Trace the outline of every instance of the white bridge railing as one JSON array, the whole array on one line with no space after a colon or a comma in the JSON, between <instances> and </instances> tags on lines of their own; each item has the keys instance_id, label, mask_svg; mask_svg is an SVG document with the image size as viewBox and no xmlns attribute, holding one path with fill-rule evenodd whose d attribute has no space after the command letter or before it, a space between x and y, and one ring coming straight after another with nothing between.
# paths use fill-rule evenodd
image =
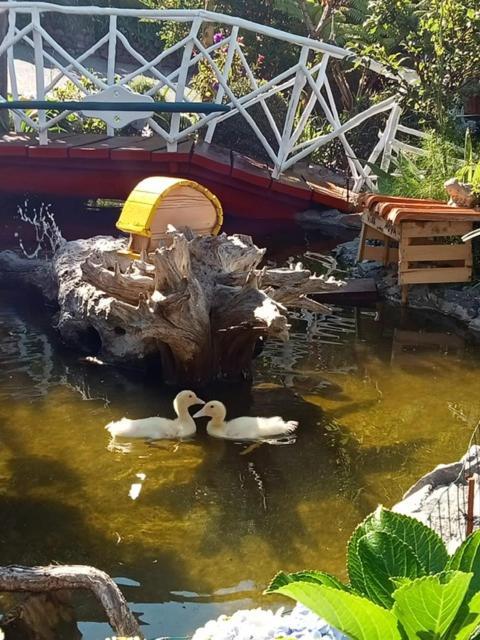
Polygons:
<instances>
[{"instance_id":1,"label":"white bridge railing","mask_svg":"<svg viewBox=\"0 0 480 640\"><path fill-rule=\"evenodd\" d=\"M0 46L0 56L7 53L9 80L13 100L19 99L17 68L15 64L16 47L21 43L31 49L34 62L36 83L31 92L37 101L52 97L52 91L68 78L86 98L95 93L98 100L105 91L111 100L112 87L127 86L136 76L147 75L155 81L144 95L153 96L160 90L168 88L171 97L177 101L192 100L191 79L200 62L207 62L216 79L213 102L229 104L230 112L201 115L194 121L187 122L178 114L173 114L166 124L150 117L148 123L153 132L164 138L170 151L175 151L178 143L187 139L200 129L206 127L205 141L212 142L218 124L239 113L253 130L273 165L275 177L323 146L335 140L341 143L346 156L356 192L363 187L374 188L374 177L368 164L360 160L348 139L349 133L371 118L381 115L383 120L367 162L380 164L386 170L398 145L396 139L401 111L397 96L392 96L343 121L327 73L330 61L354 57L350 51L324 43L237 18L205 11L153 10L62 6L42 2L0 1L0 9L9 11L8 31ZM164 22L183 23L185 35L169 48L162 50L159 42L159 54L149 61L134 47L119 26L126 17ZM258 38L289 43L296 56L296 62L270 79L258 78L256 59L248 60L241 44L241 35L250 32ZM52 14L95 16L102 24L103 35L80 55L74 55L64 43L60 44L48 29ZM48 144L48 131L67 117L67 110L54 116L42 110L35 113L17 109L14 113L15 129L19 130L23 123L38 134L40 144ZM104 74L92 73L88 59L101 51L106 52L106 68ZM281 120L273 114L268 100L279 93L287 105ZM234 65L246 79L248 88L240 95L236 93L231 71ZM128 72L123 71L119 59L120 46L138 66ZM213 24L223 35L223 39L217 42L206 41L204 27ZM320 116L325 122L324 134L312 134L312 120ZM263 130L249 111L255 105L259 105L264 115ZM379 64L372 62L368 65L374 73L389 75ZM87 90L81 80L82 75L89 80L93 90ZM170 68L173 53L179 61L175 69ZM222 65L218 63L218 50L222 51ZM113 134L114 123L109 122L109 133ZM47 81L45 72L53 73L53 77Z\"/></svg>"}]
</instances>

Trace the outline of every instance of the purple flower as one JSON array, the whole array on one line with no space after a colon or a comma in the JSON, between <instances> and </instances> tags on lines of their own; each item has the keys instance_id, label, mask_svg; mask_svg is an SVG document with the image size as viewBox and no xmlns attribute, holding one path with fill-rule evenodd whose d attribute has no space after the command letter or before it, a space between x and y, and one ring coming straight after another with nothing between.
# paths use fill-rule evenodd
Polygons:
<instances>
[{"instance_id":1,"label":"purple flower","mask_svg":"<svg viewBox=\"0 0 480 640\"><path fill-rule=\"evenodd\" d=\"M217 44L222 41L225 37L223 33L222 32L218 32L214 34L213 39L214 43Z\"/></svg>"},{"instance_id":2,"label":"purple flower","mask_svg":"<svg viewBox=\"0 0 480 640\"><path fill-rule=\"evenodd\" d=\"M219 83L218 82L214 82L212 86L212 87L215 92L218 91L219 85Z\"/></svg>"}]
</instances>

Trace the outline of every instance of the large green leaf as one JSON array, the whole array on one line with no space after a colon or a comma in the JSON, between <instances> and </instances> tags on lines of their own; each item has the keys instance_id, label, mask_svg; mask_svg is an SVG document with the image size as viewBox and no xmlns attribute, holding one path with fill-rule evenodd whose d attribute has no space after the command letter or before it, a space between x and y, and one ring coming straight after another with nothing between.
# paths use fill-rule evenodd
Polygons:
<instances>
[{"instance_id":1,"label":"large green leaf","mask_svg":"<svg viewBox=\"0 0 480 640\"><path fill-rule=\"evenodd\" d=\"M363 536L359 541L357 549L362 569L362 578L358 584L363 592L374 602L389 609L393 604L392 594L396 587L392 581L392 577L400 577L415 578L425 575L425 570L410 547L397 536L383 532L372 532Z\"/></svg>"},{"instance_id":2,"label":"large green leaf","mask_svg":"<svg viewBox=\"0 0 480 640\"><path fill-rule=\"evenodd\" d=\"M339 630L353 640L402 640L397 625L397 621L392 613L362 597L333 588L310 582L295 582L280 587L277 592L292 598L298 601L322 618L333 627Z\"/></svg>"},{"instance_id":3,"label":"large green leaf","mask_svg":"<svg viewBox=\"0 0 480 640\"><path fill-rule=\"evenodd\" d=\"M375 532L381 532L400 540L410 548L422 566L424 574L437 573L443 570L448 559L448 555L444 544L439 536L431 529L414 518L393 512L380 507L375 512L367 517L355 530L348 544L347 563L349 578L353 588L361 593L366 593L365 588L362 563L359 553L359 542L365 535ZM401 566L396 569L394 567L391 577L402 576ZM407 577L415 577L419 574L415 574ZM396 541L392 539L392 544Z\"/></svg>"},{"instance_id":4,"label":"large green leaf","mask_svg":"<svg viewBox=\"0 0 480 640\"><path fill-rule=\"evenodd\" d=\"M448 561L445 570L457 570L467 572L471 572L473 576L469 586L468 597L480 591L480 531L476 531L467 538Z\"/></svg>"},{"instance_id":5,"label":"large green leaf","mask_svg":"<svg viewBox=\"0 0 480 640\"><path fill-rule=\"evenodd\" d=\"M452 624L464 600L472 574L455 571L451 571L436 575L422 577L402 586L393 593L395 603L392 610L400 622L409 640L417 640L421 639L438 640L443 638Z\"/></svg>"},{"instance_id":6,"label":"large green leaf","mask_svg":"<svg viewBox=\"0 0 480 640\"><path fill-rule=\"evenodd\" d=\"M477 593L464 607L464 614L461 616L463 607L460 611L448 637L448 640L469 640L473 637L474 633L480 626L480 593Z\"/></svg>"},{"instance_id":7,"label":"large green leaf","mask_svg":"<svg viewBox=\"0 0 480 640\"><path fill-rule=\"evenodd\" d=\"M335 577L325 572L317 571L305 571L307 570L293 573L288 573L281 571L276 574L265 591L265 593L271 593L276 591L283 586L295 582L311 582L347 591L348 587L342 583Z\"/></svg>"}]
</instances>

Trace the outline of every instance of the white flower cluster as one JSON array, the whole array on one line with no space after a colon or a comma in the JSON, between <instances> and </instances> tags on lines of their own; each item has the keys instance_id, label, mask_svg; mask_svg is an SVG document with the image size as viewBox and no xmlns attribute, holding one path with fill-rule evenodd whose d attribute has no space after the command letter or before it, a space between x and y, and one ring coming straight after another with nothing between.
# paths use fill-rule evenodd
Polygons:
<instances>
[{"instance_id":1,"label":"white flower cluster","mask_svg":"<svg viewBox=\"0 0 480 640\"><path fill-rule=\"evenodd\" d=\"M347 640L345 636L333 628L309 610L297 604L291 612L285 614L283 607L275 613L269 610L258 609L237 611L231 616L221 615L217 620L211 620L195 632L192 640L274 640L278 639L287 640Z\"/></svg>"}]
</instances>

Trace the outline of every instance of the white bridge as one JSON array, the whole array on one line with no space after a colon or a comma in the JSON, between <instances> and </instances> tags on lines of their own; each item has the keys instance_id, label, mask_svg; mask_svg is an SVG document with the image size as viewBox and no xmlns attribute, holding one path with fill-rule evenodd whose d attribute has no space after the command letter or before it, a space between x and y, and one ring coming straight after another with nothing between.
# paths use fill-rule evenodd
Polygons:
<instances>
[{"instance_id":1,"label":"white bridge","mask_svg":"<svg viewBox=\"0 0 480 640\"><path fill-rule=\"evenodd\" d=\"M402 148L417 149L410 143L422 133L400 125L401 108L398 95L393 95L344 120L329 79L328 66L335 60L354 59L352 52L329 44L225 15L205 11L153 10L62 6L42 2L0 1L0 10L8 11L8 28L0 47L0 56L7 55L11 99L20 100L15 55L20 43L30 48L35 65L35 84L29 95L37 100L49 100L54 89L69 79L88 100L126 99L128 84L138 76L148 76L155 81L142 97L144 104L161 90L168 91L169 99L180 102L196 100L191 88L191 80L201 62L208 64L215 79L212 102L231 106L227 113L201 114L187 121L177 112L160 124L143 105L141 110L152 131L166 141L169 151L175 152L179 143L188 139L202 129L205 142L215 141L215 130L220 123L238 114L244 118L262 145L273 167L273 176L277 177L301 160L307 160L314 150L338 140L345 154L356 192L363 187L376 188L370 164L379 163L383 169L388 169L393 154ZM129 40L121 26L125 18L180 23L179 40L168 48L159 48L158 55L148 61ZM261 41L271 40L290 44L296 62L270 79L258 76L257 58L249 60L242 45L242 36L253 34ZM94 16L101 25L99 39L80 55L74 53L51 32L52 14L71 16ZM17 109L13 117L15 130L28 129L38 134L40 144L48 144L49 131L63 121L70 112L65 111L52 115L50 111ZM349 135L373 117L379 122L378 137L374 137L367 161L359 159ZM130 118L93 114L107 121L110 134L140 116L129 112ZM101 51L106 54L105 73L93 73L88 61ZM286 105L280 122L277 109L275 117L268 100L279 94ZM239 95L232 77L232 66L241 71L246 89ZM121 47L134 63L128 73L118 59ZM217 42L204 37L211 25L225 37ZM262 128L249 111L258 104L264 115ZM371 71L388 77L387 70L373 61L368 63ZM324 123L321 135L314 132L313 121ZM406 70L403 78L410 83L415 81L414 74ZM90 81L88 91L81 80L82 76ZM222 65L218 61L218 50L222 51ZM173 70L170 63L173 58L177 60Z\"/></svg>"}]
</instances>

